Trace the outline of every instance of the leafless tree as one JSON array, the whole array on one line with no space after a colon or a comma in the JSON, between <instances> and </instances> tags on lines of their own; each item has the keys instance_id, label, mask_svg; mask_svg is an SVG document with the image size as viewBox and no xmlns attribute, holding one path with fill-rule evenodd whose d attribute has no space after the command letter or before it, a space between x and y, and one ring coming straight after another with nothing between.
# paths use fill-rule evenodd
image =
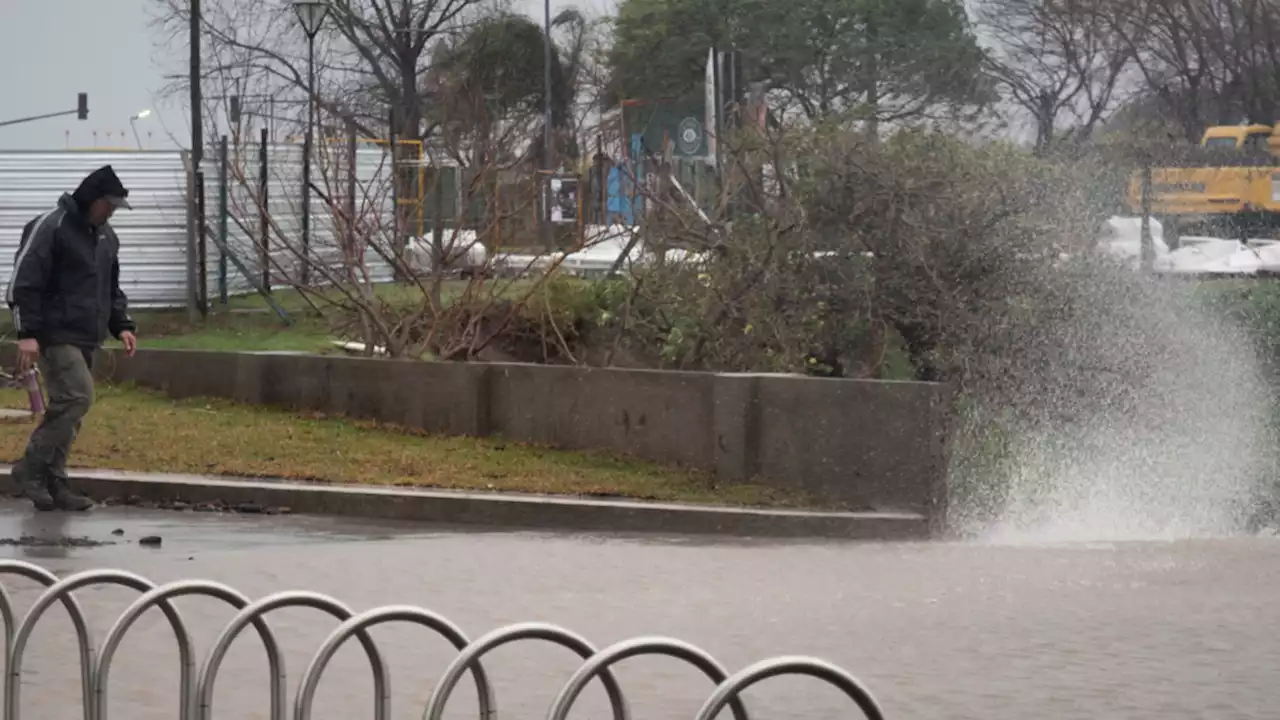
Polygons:
<instances>
[{"instance_id":1,"label":"leafless tree","mask_svg":"<svg viewBox=\"0 0 1280 720\"><path fill-rule=\"evenodd\" d=\"M1141 95L1175 120L1188 142L1197 142L1206 124L1233 124L1243 121L1275 123L1280 104L1280 83L1274 71L1280 63L1280 5L1273 0L1108 0L1106 8L1108 20L1123 40L1141 76Z\"/></svg>"},{"instance_id":2,"label":"leafless tree","mask_svg":"<svg viewBox=\"0 0 1280 720\"><path fill-rule=\"evenodd\" d=\"M238 277L270 275L274 284L298 290L331 324L337 338L361 340L364 349L399 357L429 355L445 359L474 359L505 332L557 270L565 254L527 248L535 246L536 184L521 159L487 149L485 166L462 166L448 161L460 153L440 134L430 142L409 140L411 152L401 151L393 162L385 140L364 136L357 116L320 113L313 159L310 245L304 245L298 231L300 215L300 143L268 141L265 200L258 130L272 118L257 115L251 105L240 126L230 126L220 114L224 98L212 92L204 108L206 138L227 137L227 248L237 258L230 269L237 291L247 289ZM206 81L210 87L266 86L272 77L269 69L252 64L210 70ZM219 243L220 153L208 152L205 163L210 257ZM316 95L343 98L346 76L336 73L319 76ZM521 148L536 144L535 136L513 134L501 139ZM396 183L418 188L417 196L398 193ZM444 124L450 120L440 109L432 109Z\"/></svg>"},{"instance_id":3,"label":"leafless tree","mask_svg":"<svg viewBox=\"0 0 1280 720\"><path fill-rule=\"evenodd\" d=\"M459 173L458 207L484 206L487 212L467 224L457 219L432 237L415 235L407 252L402 251L392 205L391 159L384 147L358 142L353 127L344 142L319 144L314 161L311 244L304 246L296 233L299 211L296 194L286 189L296 186L299 159L296 145L269 147L266 184L273 196L264 203L260 158L256 144L233 144L228 149L227 182L229 241L225 247L257 276L265 267L277 285L286 285L301 293L316 311L328 319L337 339L356 340L364 353L460 360L474 359L503 334L512 319L557 271L565 255L542 252L516 257L508 255L503 245L530 246L519 234L528 233L535 210L536 186L528 181L506 188L501 203L496 196L497 189L482 180L502 173L504 167ZM216 192L218 179L211 177L209 188Z\"/></svg>"},{"instance_id":4,"label":"leafless tree","mask_svg":"<svg viewBox=\"0 0 1280 720\"><path fill-rule=\"evenodd\" d=\"M326 77L333 94L318 93L315 102L328 111L356 121L365 136L384 137L389 116L394 114L396 136L419 141L431 134L430 108L433 89L424 79L430 58L428 50L434 41L462 30L483 12L482 0L333 0L327 21L317 38L317 72ZM305 109L308 92L306 41L289 2L278 0L204 0L202 11L202 45L206 78L245 98L252 111L264 115L269 107L293 102ZM169 45L184 44L190 20L188 3L180 0L156 0L155 23L167 31ZM184 80L172 89L181 90Z\"/></svg>"},{"instance_id":5,"label":"leafless tree","mask_svg":"<svg viewBox=\"0 0 1280 720\"><path fill-rule=\"evenodd\" d=\"M1118 94L1131 63L1130 51L1103 12L1098 0L983 0L977 7L979 22L995 43L986 60L987 72L1001 88L1007 100L1032 119L1035 127L1035 148L1042 153L1064 135L1086 140L1118 104Z\"/></svg>"}]
</instances>

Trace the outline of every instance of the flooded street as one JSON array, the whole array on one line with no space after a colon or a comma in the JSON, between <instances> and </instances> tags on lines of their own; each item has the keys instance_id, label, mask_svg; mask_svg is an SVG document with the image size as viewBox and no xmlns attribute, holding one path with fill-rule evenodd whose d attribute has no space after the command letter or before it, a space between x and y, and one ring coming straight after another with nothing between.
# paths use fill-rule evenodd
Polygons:
<instances>
[{"instance_id":1,"label":"flooded street","mask_svg":"<svg viewBox=\"0 0 1280 720\"><path fill-rule=\"evenodd\" d=\"M0 505L1 538L78 536L117 544L94 547L2 547L3 556L38 563L61 575L92 568L125 568L159 583L192 577L224 582L255 598L280 590L309 589L332 595L357 611L388 604L415 604L445 614L473 638L504 624L536 620L564 625L600 646L638 635L671 635L704 647L732 671L765 657L797 653L831 659L868 683L892 719L934 720L1273 718L1280 679L1280 540L1252 539L1189 542L999 546L968 544L802 544L462 531L380 523L367 525L320 518L210 515L102 508L87 516L33 515L24 506ZM133 720L175 718L177 709L176 645L160 612L152 611L127 635L110 678L111 716ZM543 718L552 699L578 664L568 651L534 641L499 649L486 659L501 718ZM56 606L36 629L24 667L23 718L79 718L80 696L71 624ZM417 627L390 625L374 630L392 671L393 718L420 718L426 698L453 654L445 642ZM624 662L617 674L636 718L691 718L712 688L695 670L669 658L640 658ZM267 678L261 645L251 631L234 644L217 682L213 717L267 718ZM747 692L748 707L757 719L856 717L836 691L805 678L781 678ZM321 682L314 718L371 718L372 694L368 663L353 642L340 651ZM291 701L300 673L335 622L314 611L288 609L268 616L286 652ZM202 658L232 612L212 599L177 600ZM79 592L98 642L136 593L108 586ZM604 692L592 685L571 717L608 718ZM466 680L454 694L447 717L476 717L475 690ZM38 594L35 585L19 578L3 579L22 612ZM140 547L136 541L150 534L164 537L160 548Z\"/></svg>"}]
</instances>

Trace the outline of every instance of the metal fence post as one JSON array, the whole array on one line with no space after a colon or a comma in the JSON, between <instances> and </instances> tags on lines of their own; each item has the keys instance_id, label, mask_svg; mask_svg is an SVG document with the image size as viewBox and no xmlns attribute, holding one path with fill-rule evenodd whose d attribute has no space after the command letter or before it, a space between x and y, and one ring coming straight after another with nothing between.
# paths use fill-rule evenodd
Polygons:
<instances>
[{"instance_id":1,"label":"metal fence post","mask_svg":"<svg viewBox=\"0 0 1280 720\"><path fill-rule=\"evenodd\" d=\"M358 170L357 157L358 153L357 138L357 128L354 120L348 119L346 124L347 164L348 175L347 180L345 210L347 216L346 221L346 231L348 247L352 250L356 250L358 243L358 235L356 227L358 206L356 198L358 189L357 176ZM363 248L360 247L361 255L357 262L363 261Z\"/></svg>"},{"instance_id":2,"label":"metal fence post","mask_svg":"<svg viewBox=\"0 0 1280 720\"><path fill-rule=\"evenodd\" d=\"M401 198L402 193L397 150L399 141L397 135L397 125L398 115L394 106L389 109L388 122L389 131L388 138L388 146L390 161L391 184L392 222L392 249L395 254L402 255L405 246L403 230ZM407 279L402 268L396 266L393 279L400 281Z\"/></svg>"},{"instance_id":3,"label":"metal fence post","mask_svg":"<svg viewBox=\"0 0 1280 720\"><path fill-rule=\"evenodd\" d=\"M195 223L197 250L198 281L197 286L198 299L197 304L201 317L207 317L208 313L207 243L206 232L205 178L203 171L197 168L195 175L195 194L196 216Z\"/></svg>"},{"instance_id":4,"label":"metal fence post","mask_svg":"<svg viewBox=\"0 0 1280 720\"><path fill-rule=\"evenodd\" d=\"M222 249L227 246L228 234L228 201L229 197L228 180L228 137L224 135L220 138L219 155L219 209L218 232L219 242L218 263L218 287L219 301L221 305L225 305L229 302L228 281L228 270L226 252Z\"/></svg>"},{"instance_id":5,"label":"metal fence post","mask_svg":"<svg viewBox=\"0 0 1280 720\"><path fill-rule=\"evenodd\" d=\"M187 311L188 321L194 323L200 314L199 305L198 241L196 216L198 212L198 206L195 198L196 188L195 178L197 173L194 164L194 155L183 150L184 165L187 169L186 178L187 242L186 262L187 280Z\"/></svg>"},{"instance_id":6,"label":"metal fence post","mask_svg":"<svg viewBox=\"0 0 1280 720\"><path fill-rule=\"evenodd\" d=\"M262 284L265 294L271 294L270 247L270 228L271 218L268 205L269 201L269 149L268 129L264 127L260 130L259 169L259 181L258 196L259 200L260 260L262 279Z\"/></svg>"}]
</instances>

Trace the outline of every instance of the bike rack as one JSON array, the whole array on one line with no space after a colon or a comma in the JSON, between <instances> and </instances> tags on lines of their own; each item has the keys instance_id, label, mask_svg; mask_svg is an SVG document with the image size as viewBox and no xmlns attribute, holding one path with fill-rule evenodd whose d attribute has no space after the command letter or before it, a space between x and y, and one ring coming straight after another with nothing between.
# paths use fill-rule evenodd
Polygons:
<instances>
[{"instance_id":1,"label":"bike rack","mask_svg":"<svg viewBox=\"0 0 1280 720\"><path fill-rule=\"evenodd\" d=\"M204 663L196 688L199 705L194 717L200 720L207 720L211 717L214 683L223 660L233 641L246 626L261 619L267 612L286 607L308 607L326 612L340 621L348 621L353 615L352 611L339 601L322 594L304 591L276 593L251 604L237 614L219 636ZM375 689L374 698L374 720L388 720L390 699L386 665L376 644L365 630L359 630L356 634L372 665ZM281 689L280 697L273 697L272 717L284 720L285 712L282 687L286 684L284 662L276 647L268 646L268 661L275 668Z\"/></svg>"},{"instance_id":2,"label":"bike rack","mask_svg":"<svg viewBox=\"0 0 1280 720\"><path fill-rule=\"evenodd\" d=\"M842 669L824 660L801 656L787 656L763 660L745 668L721 683L697 714L696 720L713 720L726 705L737 701L744 690L768 678L786 675L806 675L825 681L843 691L855 704L867 720L884 720L884 715L879 705L864 684Z\"/></svg>"},{"instance_id":3,"label":"bike rack","mask_svg":"<svg viewBox=\"0 0 1280 720\"><path fill-rule=\"evenodd\" d=\"M190 595L200 595L219 599L241 611L250 604L248 598L228 586L208 581L190 580L171 583L154 589L146 593L126 609L107 634L102 646L93 675L95 687L95 720L107 720L107 691L110 667L119 644L137 619L151 607L167 602L169 598ZM260 617L252 621L265 646L271 675L270 688L274 718L283 718L285 699L285 679L280 665L278 644L266 623ZM189 652L179 651L188 661L182 669L181 712L179 717L184 719L193 717L196 710L190 704L195 695L191 684L195 668ZM183 646L183 640L179 636L179 645Z\"/></svg>"},{"instance_id":4,"label":"bike rack","mask_svg":"<svg viewBox=\"0 0 1280 720\"><path fill-rule=\"evenodd\" d=\"M92 718L93 709L91 698L94 689L91 640L84 614L74 597L65 593L61 599L71 618L77 637L82 679L82 693L84 700L84 712L86 720ZM4 719L11 720L18 717L18 700L16 688L20 683L20 669L15 673L12 657L15 631L14 617L10 597L6 591L0 594L0 615L5 623L5 646L6 668ZM0 561L0 575L19 575L40 583L46 587L51 587L58 582L57 576L42 567L22 561Z\"/></svg>"},{"instance_id":5,"label":"bike rack","mask_svg":"<svg viewBox=\"0 0 1280 720\"><path fill-rule=\"evenodd\" d=\"M613 664L628 658L643 655L664 655L684 660L701 670L715 683L720 684L728 679L728 673L709 653L693 645L677 639L654 637L642 637L617 643L591 656L568 681L554 701L548 716L549 720L566 720L572 705L589 682L598 674L604 675ZM735 696L732 700L733 713L736 720L748 720L748 715L741 701ZM429 720L440 720L436 716Z\"/></svg>"},{"instance_id":6,"label":"bike rack","mask_svg":"<svg viewBox=\"0 0 1280 720\"><path fill-rule=\"evenodd\" d=\"M450 695L463 673L470 667L480 668L480 658L497 647L526 639L539 639L549 641L572 650L585 660L593 656L597 652L591 643L572 632L556 626L542 623L523 623L499 628L480 638L463 649L446 670L429 698L423 716L425 720L442 720L445 706ZM614 720L629 720L629 713L623 694L612 673L602 677L613 711ZM482 717L496 716L496 706L491 705L487 714L482 706Z\"/></svg>"},{"instance_id":7,"label":"bike rack","mask_svg":"<svg viewBox=\"0 0 1280 720\"><path fill-rule=\"evenodd\" d=\"M465 652L470 644L463 632L446 618L424 609L412 606L388 606L371 610L347 620L334 631L319 649L304 673L295 703L294 720L308 720L311 716L312 702L323 671L343 642L352 636L378 624L397 621L416 623L433 630L443 636L461 652ZM484 671L478 662L468 664L477 685L481 720L496 714L492 692ZM389 707L389 696L385 704Z\"/></svg>"},{"instance_id":8,"label":"bike rack","mask_svg":"<svg viewBox=\"0 0 1280 720\"><path fill-rule=\"evenodd\" d=\"M584 661L558 693L547 715L548 720L565 720L582 691L598 676L609 698L614 720L630 720L628 704L611 666L639 655L665 655L698 667L716 686L696 716L698 720L712 720L728 706L736 720L750 720L740 693L761 681L784 675L805 675L824 681L842 691L867 720L885 720L882 709L864 684L841 668L822 659L800 656L783 656L762 661L731 674L707 651L675 638L639 637L599 649L571 630L544 623L522 623L501 627L473 640L446 617L420 607L405 605L384 606L356 614L342 602L323 594L301 591L277 593L254 601L229 586L205 580L183 580L159 586L136 574L110 569L79 572L61 579L38 565L16 560L0 560L0 575L19 575L45 588L19 623L15 621L11 595L0 582L0 619L4 624L5 655L7 659L3 720L20 720L20 692L23 656L35 626L56 601L66 607L76 631L80 661L85 720L107 720L109 674L115 654L128 631L150 609L157 606L166 617L178 644L180 668L179 720L207 720L211 717L214 683L230 645L251 624L262 641L270 672L271 720L289 719L286 670L280 647L264 616L284 607L306 607L322 611L340 621L305 668L293 703L292 720L309 720L316 691L328 663L345 642L355 636L366 652L374 678L374 720L390 720L391 706L389 672L384 659L368 631L374 626L394 622L411 623L429 629L446 640L459 652L432 690L423 714L424 720L441 720L450 695L465 674L470 673L477 687L479 720L497 720L497 703L481 657L500 646L527 640L549 641L574 652ZM218 637L197 672L191 638L172 599L194 595L216 598L238 610ZM103 584L126 586L143 594L115 620L95 657L92 636L74 591Z\"/></svg>"}]
</instances>

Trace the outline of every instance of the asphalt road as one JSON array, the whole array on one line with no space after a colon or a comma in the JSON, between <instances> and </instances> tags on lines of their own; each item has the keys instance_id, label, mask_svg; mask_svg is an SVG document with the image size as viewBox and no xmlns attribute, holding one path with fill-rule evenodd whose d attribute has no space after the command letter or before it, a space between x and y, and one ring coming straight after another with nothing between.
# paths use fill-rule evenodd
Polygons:
<instances>
[{"instance_id":1,"label":"asphalt road","mask_svg":"<svg viewBox=\"0 0 1280 720\"><path fill-rule=\"evenodd\" d=\"M211 515L101 508L87 516L36 515L18 504L0 504L0 538L73 536L117 544L94 547L0 546L0 554L39 563L59 574L104 567L127 569L159 582L195 577L225 582L255 598L278 590L307 589L330 594L358 611L385 604L416 604L445 614L473 637L505 624L539 619L569 627L601 646L637 635L672 635L706 648L732 670L771 655L808 654L833 660L868 682L892 718L915 720L1277 718L1280 678L1280 539L1244 539L1191 542L1001 546L966 544L804 544L463 531L386 523L366 525L321 518ZM176 648L161 614L152 611L127 636L111 678L112 718L172 720L177 708ZM22 718L79 718L80 700L73 634L64 612L55 607L36 629L24 674ZM540 718L577 663L564 649L532 642L500 649L487 659L502 718ZM448 645L421 629L398 625L374 630L392 669L393 718L420 718L426 697L452 655ZM674 659L637 658L618 669L636 719L691 717L710 691L709 681ZM214 717L267 718L267 679L262 649L251 632L235 643L217 685ZM836 691L808 679L783 677L746 694L753 717L782 719L856 717ZM371 718L372 695L368 663L355 643L339 652L320 686L314 718ZM335 623L312 610L284 610L269 617L285 649L291 685ZM202 657L232 612L214 601L198 598L178 600ZM100 588L79 593L98 639L136 594L123 588ZM572 718L608 718L603 691L589 689ZM475 691L464 681L449 707L448 718L475 717ZM3 578L23 611L39 592L31 582ZM159 549L137 545L146 534L164 537Z\"/></svg>"}]
</instances>

